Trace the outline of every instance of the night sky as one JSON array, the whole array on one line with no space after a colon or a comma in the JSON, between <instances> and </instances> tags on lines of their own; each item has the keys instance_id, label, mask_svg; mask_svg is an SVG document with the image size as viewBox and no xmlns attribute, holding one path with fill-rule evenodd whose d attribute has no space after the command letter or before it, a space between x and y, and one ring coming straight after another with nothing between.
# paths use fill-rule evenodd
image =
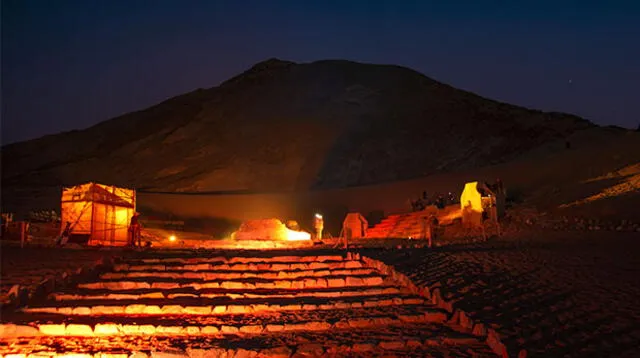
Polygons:
<instances>
[{"instance_id":1,"label":"night sky","mask_svg":"<svg viewBox=\"0 0 640 358\"><path fill-rule=\"evenodd\" d=\"M284 1L270 0L244 1L82 0L2 0L2 140L4 144L67 130L84 128L121 114L145 108L166 99L195 89L212 87L258 62L272 57L299 62L308 62L323 59L341 59L408 66L440 81L498 100L534 108L574 113L598 123L634 128L640 123L640 1L544 1L350 1Z\"/></svg>"}]
</instances>

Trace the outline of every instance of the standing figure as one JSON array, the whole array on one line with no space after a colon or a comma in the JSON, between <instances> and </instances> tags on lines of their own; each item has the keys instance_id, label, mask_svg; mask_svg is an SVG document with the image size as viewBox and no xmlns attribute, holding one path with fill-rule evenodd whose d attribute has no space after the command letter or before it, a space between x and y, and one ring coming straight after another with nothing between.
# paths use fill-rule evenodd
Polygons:
<instances>
[{"instance_id":1,"label":"standing figure","mask_svg":"<svg viewBox=\"0 0 640 358\"><path fill-rule=\"evenodd\" d=\"M136 240L138 246L141 246L141 236L140 234L141 230L141 226L139 222L139 217L140 213L136 212L132 216L129 227L129 241L128 245L131 247L136 247Z\"/></svg>"},{"instance_id":2,"label":"standing figure","mask_svg":"<svg viewBox=\"0 0 640 358\"><path fill-rule=\"evenodd\" d=\"M321 214L316 213L314 217L314 224L315 234L316 240L321 241L322 239L322 234L324 226L323 218Z\"/></svg>"}]
</instances>

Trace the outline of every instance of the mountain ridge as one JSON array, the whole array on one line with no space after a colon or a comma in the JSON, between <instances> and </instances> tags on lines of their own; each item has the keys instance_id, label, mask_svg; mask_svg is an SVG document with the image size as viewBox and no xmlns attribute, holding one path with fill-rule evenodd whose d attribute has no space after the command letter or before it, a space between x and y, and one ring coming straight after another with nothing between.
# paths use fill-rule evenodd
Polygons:
<instances>
[{"instance_id":1,"label":"mountain ridge","mask_svg":"<svg viewBox=\"0 0 640 358\"><path fill-rule=\"evenodd\" d=\"M89 180L160 191L278 191L349 187L416 178L437 172L471 168L503 162L552 140L565 137L578 130L595 127L593 123L574 115L533 110L488 99L434 80L414 70L402 66L367 64L344 60L324 60L307 63L298 63L272 58L256 64L244 72L208 89L198 89L166 100L147 108L110 119L83 130L72 131L8 145L2 148L3 166L3 186L14 187L53 185L70 185Z\"/></svg>"}]
</instances>

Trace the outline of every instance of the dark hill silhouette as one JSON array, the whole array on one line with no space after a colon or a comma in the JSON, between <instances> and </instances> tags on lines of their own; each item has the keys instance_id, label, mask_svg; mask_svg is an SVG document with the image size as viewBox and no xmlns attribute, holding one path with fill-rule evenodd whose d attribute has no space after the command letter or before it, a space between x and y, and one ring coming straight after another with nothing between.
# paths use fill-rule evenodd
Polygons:
<instances>
[{"instance_id":1,"label":"dark hill silhouette","mask_svg":"<svg viewBox=\"0 0 640 358\"><path fill-rule=\"evenodd\" d=\"M572 115L537 111L497 102L438 82L410 69L398 66L365 64L339 60L328 60L302 64L272 59L257 64L247 71L213 88L201 89L172 98L150 108L111 119L84 130L68 132L5 146L2 150L2 177L4 189L75 184L90 180L150 190L169 191L220 191L231 190L278 191L345 187L414 178L437 172L478 167L506 161L548 142L566 137L574 132L595 126L588 121Z\"/></svg>"}]
</instances>

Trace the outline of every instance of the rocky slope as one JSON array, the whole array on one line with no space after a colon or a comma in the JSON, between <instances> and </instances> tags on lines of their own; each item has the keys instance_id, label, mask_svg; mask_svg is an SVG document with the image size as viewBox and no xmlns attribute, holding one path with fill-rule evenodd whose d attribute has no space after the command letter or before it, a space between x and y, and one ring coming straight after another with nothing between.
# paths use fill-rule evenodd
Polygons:
<instances>
[{"instance_id":1,"label":"rocky slope","mask_svg":"<svg viewBox=\"0 0 640 358\"><path fill-rule=\"evenodd\" d=\"M2 183L4 195L14 189L66 185L92 180L150 190L169 191L220 191L235 190L272 191L354 186L412 178L448 170L473 168L505 161L550 141L564 138L577 131L595 126L589 122L571 115L536 111L497 102L440 83L408 68L333 60L301 64L272 59L261 63L216 87L198 90L168 100L150 108L111 119L85 130L63 133L2 147Z\"/></svg>"}]
</instances>

